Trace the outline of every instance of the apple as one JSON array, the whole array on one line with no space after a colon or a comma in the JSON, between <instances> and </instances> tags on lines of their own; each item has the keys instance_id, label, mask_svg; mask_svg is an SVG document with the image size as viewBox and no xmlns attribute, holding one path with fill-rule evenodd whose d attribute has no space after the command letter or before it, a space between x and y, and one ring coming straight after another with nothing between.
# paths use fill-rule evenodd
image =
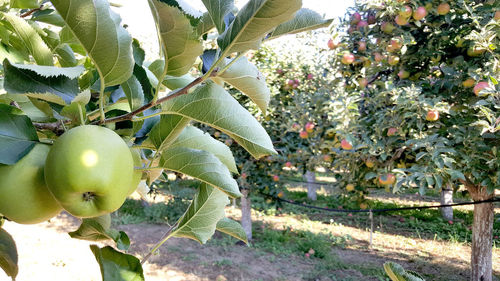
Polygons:
<instances>
[{"instance_id":1,"label":"apple","mask_svg":"<svg viewBox=\"0 0 500 281\"><path fill-rule=\"evenodd\" d=\"M376 62L381 62L384 58L384 56L377 52L375 53L374 54L374 58Z\"/></svg>"},{"instance_id":2,"label":"apple","mask_svg":"<svg viewBox=\"0 0 500 281\"><path fill-rule=\"evenodd\" d=\"M395 18L395 23L401 26L407 25L408 23L408 18L404 17L400 15L397 15Z\"/></svg>"},{"instance_id":3,"label":"apple","mask_svg":"<svg viewBox=\"0 0 500 281\"><path fill-rule=\"evenodd\" d=\"M362 78L358 80L359 87L360 86L363 90L368 84L368 80L366 78Z\"/></svg>"},{"instance_id":4,"label":"apple","mask_svg":"<svg viewBox=\"0 0 500 281\"><path fill-rule=\"evenodd\" d=\"M306 132L311 133L312 133L315 126L314 123L310 122L307 122L305 126L305 128Z\"/></svg>"},{"instance_id":5,"label":"apple","mask_svg":"<svg viewBox=\"0 0 500 281\"><path fill-rule=\"evenodd\" d=\"M350 150L354 147L352 145L348 140L344 139L341 142L341 147L345 150Z\"/></svg>"},{"instance_id":6,"label":"apple","mask_svg":"<svg viewBox=\"0 0 500 281\"><path fill-rule=\"evenodd\" d=\"M62 211L62 207L60 205L52 195L48 189L44 179L44 168L47 155L51 146L40 144L36 144L30 152L13 165L0 165L0 213L9 219L17 223L24 224L33 224L42 222L50 219Z\"/></svg>"},{"instance_id":7,"label":"apple","mask_svg":"<svg viewBox=\"0 0 500 281\"><path fill-rule=\"evenodd\" d=\"M334 50L335 49L339 46L338 42L336 42L332 39L329 39L327 43L327 45L330 50Z\"/></svg>"},{"instance_id":8,"label":"apple","mask_svg":"<svg viewBox=\"0 0 500 281\"><path fill-rule=\"evenodd\" d=\"M389 174L379 176L379 183L383 185L391 185L395 183L396 178L395 178L394 174L390 173L387 173Z\"/></svg>"},{"instance_id":9,"label":"apple","mask_svg":"<svg viewBox=\"0 0 500 281\"><path fill-rule=\"evenodd\" d=\"M397 65L399 63L400 59L398 56L390 56L388 60L388 63L392 66Z\"/></svg>"},{"instance_id":10,"label":"apple","mask_svg":"<svg viewBox=\"0 0 500 281\"><path fill-rule=\"evenodd\" d=\"M285 167L290 168L292 167L292 163L289 161L285 163Z\"/></svg>"},{"instance_id":11,"label":"apple","mask_svg":"<svg viewBox=\"0 0 500 281\"><path fill-rule=\"evenodd\" d=\"M357 12L353 14L351 18L351 24L354 25L355 25L361 21L361 15Z\"/></svg>"},{"instance_id":12,"label":"apple","mask_svg":"<svg viewBox=\"0 0 500 281\"><path fill-rule=\"evenodd\" d=\"M395 26L391 23L387 22L383 22L381 25L381 30L386 33L388 34L392 33L392 32L395 28Z\"/></svg>"},{"instance_id":13,"label":"apple","mask_svg":"<svg viewBox=\"0 0 500 281\"><path fill-rule=\"evenodd\" d=\"M421 20L426 17L427 13L427 11L425 7L419 6L413 13L413 18L418 21Z\"/></svg>"},{"instance_id":14,"label":"apple","mask_svg":"<svg viewBox=\"0 0 500 281\"><path fill-rule=\"evenodd\" d=\"M288 80L287 84L290 86L293 86L295 84L294 81L295 80Z\"/></svg>"},{"instance_id":15,"label":"apple","mask_svg":"<svg viewBox=\"0 0 500 281\"><path fill-rule=\"evenodd\" d=\"M350 192L355 190L355 186L352 184L348 184L346 185L346 189L349 193Z\"/></svg>"},{"instance_id":16,"label":"apple","mask_svg":"<svg viewBox=\"0 0 500 281\"><path fill-rule=\"evenodd\" d=\"M308 74L307 76L307 80L312 80L314 78L313 74Z\"/></svg>"},{"instance_id":17,"label":"apple","mask_svg":"<svg viewBox=\"0 0 500 281\"><path fill-rule=\"evenodd\" d=\"M249 176L247 174L243 172L241 175L242 180L243 179L245 179Z\"/></svg>"},{"instance_id":18,"label":"apple","mask_svg":"<svg viewBox=\"0 0 500 281\"><path fill-rule=\"evenodd\" d=\"M355 60L355 56L352 54L348 52L346 53L344 53L342 58L341 61L342 63L347 65L348 64L352 64Z\"/></svg>"},{"instance_id":19,"label":"apple","mask_svg":"<svg viewBox=\"0 0 500 281\"><path fill-rule=\"evenodd\" d=\"M299 136L299 137L303 139L307 139L308 137L308 132L306 131L300 131Z\"/></svg>"},{"instance_id":20,"label":"apple","mask_svg":"<svg viewBox=\"0 0 500 281\"><path fill-rule=\"evenodd\" d=\"M441 15L445 15L449 13L450 9L450 5L447 3L440 3L442 4L438 5L437 10L438 14Z\"/></svg>"},{"instance_id":21,"label":"apple","mask_svg":"<svg viewBox=\"0 0 500 281\"><path fill-rule=\"evenodd\" d=\"M294 123L293 125L292 123L292 129L294 130L298 130L302 127L297 123Z\"/></svg>"},{"instance_id":22,"label":"apple","mask_svg":"<svg viewBox=\"0 0 500 281\"><path fill-rule=\"evenodd\" d=\"M134 167L134 171L133 176L132 183L128 192L128 196L130 196L137 188L141 180L142 176L142 171L137 169L143 168L142 161L139 150L137 149L131 149L131 154L133 159Z\"/></svg>"},{"instance_id":23,"label":"apple","mask_svg":"<svg viewBox=\"0 0 500 281\"><path fill-rule=\"evenodd\" d=\"M397 128L392 127L390 128L389 128L387 132L387 136L392 136L396 135L397 131Z\"/></svg>"},{"instance_id":24,"label":"apple","mask_svg":"<svg viewBox=\"0 0 500 281\"><path fill-rule=\"evenodd\" d=\"M358 51L364 52L365 50L366 52L367 45L365 41L362 41L358 42Z\"/></svg>"},{"instance_id":25,"label":"apple","mask_svg":"<svg viewBox=\"0 0 500 281\"><path fill-rule=\"evenodd\" d=\"M376 22L376 16L372 14L371 14L369 15L368 15L367 19L367 23L370 24L375 24Z\"/></svg>"},{"instance_id":26,"label":"apple","mask_svg":"<svg viewBox=\"0 0 500 281\"><path fill-rule=\"evenodd\" d=\"M278 198L282 198L284 195L283 191L280 191L277 195Z\"/></svg>"},{"instance_id":27,"label":"apple","mask_svg":"<svg viewBox=\"0 0 500 281\"><path fill-rule=\"evenodd\" d=\"M274 175L273 174L272 178L274 182L278 182L280 178L278 177L280 176Z\"/></svg>"},{"instance_id":28,"label":"apple","mask_svg":"<svg viewBox=\"0 0 500 281\"><path fill-rule=\"evenodd\" d=\"M396 50L402 49L401 48L403 44L402 43L402 39L400 38L393 38L392 40L391 38L390 45Z\"/></svg>"},{"instance_id":29,"label":"apple","mask_svg":"<svg viewBox=\"0 0 500 281\"><path fill-rule=\"evenodd\" d=\"M476 82L473 78L470 78L466 79L466 80L462 82L462 85L467 88L473 87Z\"/></svg>"},{"instance_id":30,"label":"apple","mask_svg":"<svg viewBox=\"0 0 500 281\"><path fill-rule=\"evenodd\" d=\"M277 69L276 72L277 74L282 75L284 73L282 69Z\"/></svg>"},{"instance_id":31,"label":"apple","mask_svg":"<svg viewBox=\"0 0 500 281\"><path fill-rule=\"evenodd\" d=\"M479 97L480 92L484 89L485 89L489 87L489 83L484 81L480 81L482 82L479 82L474 86L473 91L477 97L478 95Z\"/></svg>"},{"instance_id":32,"label":"apple","mask_svg":"<svg viewBox=\"0 0 500 281\"><path fill-rule=\"evenodd\" d=\"M410 6L406 5L404 7L403 6L399 12L399 15L400 17L408 19L412 14L412 8Z\"/></svg>"},{"instance_id":33,"label":"apple","mask_svg":"<svg viewBox=\"0 0 500 281\"><path fill-rule=\"evenodd\" d=\"M134 162L130 149L122 138L112 130L102 127L91 125L85 125L71 129L58 138L54 143L47 157L45 168L45 180L50 191L63 208L75 217L96 217L116 210L124 203L134 179Z\"/></svg>"},{"instance_id":34,"label":"apple","mask_svg":"<svg viewBox=\"0 0 500 281\"><path fill-rule=\"evenodd\" d=\"M499 21L500 21L500 10L497 10L494 15L494 20Z\"/></svg>"},{"instance_id":35,"label":"apple","mask_svg":"<svg viewBox=\"0 0 500 281\"><path fill-rule=\"evenodd\" d=\"M363 210L368 208L368 205L365 203L361 203L360 205L360 209L364 209Z\"/></svg>"},{"instance_id":36,"label":"apple","mask_svg":"<svg viewBox=\"0 0 500 281\"><path fill-rule=\"evenodd\" d=\"M331 156L327 154L328 155L323 155L323 160L326 162L331 162L332 161L332 157Z\"/></svg>"},{"instance_id":37,"label":"apple","mask_svg":"<svg viewBox=\"0 0 500 281\"><path fill-rule=\"evenodd\" d=\"M363 28L368 26L368 23L365 21L360 21L357 25L357 30L359 30Z\"/></svg>"},{"instance_id":38,"label":"apple","mask_svg":"<svg viewBox=\"0 0 500 281\"><path fill-rule=\"evenodd\" d=\"M407 79L410 75L411 74L407 71L403 69L402 69L397 73L399 74L397 74L400 79Z\"/></svg>"},{"instance_id":39,"label":"apple","mask_svg":"<svg viewBox=\"0 0 500 281\"><path fill-rule=\"evenodd\" d=\"M372 159L368 159L365 161L365 165L369 168L370 168L374 167L375 163Z\"/></svg>"},{"instance_id":40,"label":"apple","mask_svg":"<svg viewBox=\"0 0 500 281\"><path fill-rule=\"evenodd\" d=\"M439 112L436 110L430 110L427 112L426 119L428 121L437 121L439 118Z\"/></svg>"},{"instance_id":41,"label":"apple","mask_svg":"<svg viewBox=\"0 0 500 281\"><path fill-rule=\"evenodd\" d=\"M486 49L479 46L473 46L467 49L467 55L471 57L476 57L480 56L486 52Z\"/></svg>"}]
</instances>

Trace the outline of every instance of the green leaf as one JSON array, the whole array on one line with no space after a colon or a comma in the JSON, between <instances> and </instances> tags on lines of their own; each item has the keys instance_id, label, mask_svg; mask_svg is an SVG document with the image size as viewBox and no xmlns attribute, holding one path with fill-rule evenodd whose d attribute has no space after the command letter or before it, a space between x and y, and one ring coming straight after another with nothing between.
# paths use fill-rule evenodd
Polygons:
<instances>
[{"instance_id":1,"label":"green leaf","mask_svg":"<svg viewBox=\"0 0 500 281\"><path fill-rule=\"evenodd\" d=\"M144 103L144 93L141 85L138 79L133 75L127 80L127 81L121 84L121 86L128 100L130 107L132 111L137 109L141 107Z\"/></svg>"},{"instance_id":2,"label":"green leaf","mask_svg":"<svg viewBox=\"0 0 500 281\"><path fill-rule=\"evenodd\" d=\"M131 255L117 251L109 246L100 249L97 245L91 245L90 248L99 264L103 281L145 281L142 267L139 259Z\"/></svg>"},{"instance_id":3,"label":"green leaf","mask_svg":"<svg viewBox=\"0 0 500 281\"><path fill-rule=\"evenodd\" d=\"M68 27L84 48L98 70L101 77L104 81L106 86L118 85L128 80L132 73L134 65L134 60L132 54L132 39L128 32L120 25L121 19L118 14L111 10L108 1L104 0L52 0L51 2L62 17Z\"/></svg>"},{"instance_id":4,"label":"green leaf","mask_svg":"<svg viewBox=\"0 0 500 281\"><path fill-rule=\"evenodd\" d=\"M237 222L228 218L223 218L217 223L216 227L217 231L227 234L236 238L248 244L248 241L247 236L243 228L240 223Z\"/></svg>"},{"instance_id":5,"label":"green leaf","mask_svg":"<svg viewBox=\"0 0 500 281\"><path fill-rule=\"evenodd\" d=\"M11 94L41 94L52 93L62 98L66 103L70 103L79 92L79 88L77 76L76 74L81 71L81 67L71 68L62 68L27 65L12 65L8 60L4 60L4 72L5 74L4 87L7 92ZM65 73L64 69L69 69L69 71ZM46 68L50 70L43 70ZM58 74L62 75L54 76Z\"/></svg>"},{"instance_id":6,"label":"green leaf","mask_svg":"<svg viewBox=\"0 0 500 281\"><path fill-rule=\"evenodd\" d=\"M170 146L174 142L191 120L188 118L178 115L162 115L159 122L154 125L149 134L149 138L158 151L162 151Z\"/></svg>"},{"instance_id":7,"label":"green leaf","mask_svg":"<svg viewBox=\"0 0 500 281\"><path fill-rule=\"evenodd\" d=\"M24 45L29 51L38 65L46 65L50 66L53 65L53 55L51 51L34 28L23 19L13 15L5 13L3 13L4 16L9 22L12 26L14 31L19 37L22 41Z\"/></svg>"},{"instance_id":8,"label":"green leaf","mask_svg":"<svg viewBox=\"0 0 500 281\"><path fill-rule=\"evenodd\" d=\"M189 238L197 241L202 244L206 243L207 240L211 238L215 231L217 223L225 216L224 208L229 202L227 195L217 189L206 184L202 184L185 214L179 219L177 228L172 232L171 236Z\"/></svg>"},{"instance_id":9,"label":"green leaf","mask_svg":"<svg viewBox=\"0 0 500 281\"><path fill-rule=\"evenodd\" d=\"M165 59L168 75L177 76L181 76L187 73L193 65L197 57L201 55L203 51L203 46L196 31L192 26L190 21L180 9L156 0L148 0L157 25L158 32L160 36L162 48Z\"/></svg>"},{"instance_id":10,"label":"green leaf","mask_svg":"<svg viewBox=\"0 0 500 281\"><path fill-rule=\"evenodd\" d=\"M54 51L58 59L58 62L64 67L72 67L77 65L78 63L75 56L74 52L68 44L64 43L58 46Z\"/></svg>"},{"instance_id":11,"label":"green leaf","mask_svg":"<svg viewBox=\"0 0 500 281\"><path fill-rule=\"evenodd\" d=\"M451 180L455 180L458 179L465 180L465 176L462 172L455 170L450 170L449 175L450 173L451 179Z\"/></svg>"},{"instance_id":12,"label":"green leaf","mask_svg":"<svg viewBox=\"0 0 500 281\"><path fill-rule=\"evenodd\" d=\"M14 165L14 164L31 151L38 139L36 131L30 119L25 115L20 115L23 113L16 108L5 104L0 104L0 164Z\"/></svg>"},{"instance_id":13,"label":"green leaf","mask_svg":"<svg viewBox=\"0 0 500 281\"><path fill-rule=\"evenodd\" d=\"M187 95L183 95L162 104L162 111L167 114L174 114L186 117L208 125L226 133L246 149L252 155L256 158L275 153L271 140L264 129L257 120L228 93L221 86L210 82L197 88L191 93Z\"/></svg>"},{"instance_id":14,"label":"green leaf","mask_svg":"<svg viewBox=\"0 0 500 281\"><path fill-rule=\"evenodd\" d=\"M213 23L217 29L220 34L224 32L225 28L225 24L224 19L227 14L233 9L234 4L234 0L202 0L203 4L207 9L209 15Z\"/></svg>"},{"instance_id":15,"label":"green leaf","mask_svg":"<svg viewBox=\"0 0 500 281\"><path fill-rule=\"evenodd\" d=\"M323 18L320 14L310 9L303 8L298 11L293 19L284 23L280 24L265 40L271 40L283 35L289 34L293 34L303 32L320 28L326 27L330 25L332 21L331 19L327 20Z\"/></svg>"},{"instance_id":16,"label":"green leaf","mask_svg":"<svg viewBox=\"0 0 500 281\"><path fill-rule=\"evenodd\" d=\"M277 26L292 19L297 11L301 8L302 0L256 0L254 1L249 1L239 12L234 20L226 31L219 36L218 40L218 44L225 54L236 52L242 52L251 49L258 49L264 37Z\"/></svg>"},{"instance_id":17,"label":"green leaf","mask_svg":"<svg viewBox=\"0 0 500 281\"><path fill-rule=\"evenodd\" d=\"M72 232L68 233L72 238L77 239L89 241L94 241L113 240L116 242L118 249L123 250L127 250L130 246L130 241L127 235L122 231L118 231L110 228L111 222L111 218L110 213L102 216L93 218L86 218L82 219L82 222L77 230Z\"/></svg>"},{"instance_id":18,"label":"green leaf","mask_svg":"<svg viewBox=\"0 0 500 281\"><path fill-rule=\"evenodd\" d=\"M209 152L215 155L230 171L234 173L238 173L235 161L232 153L230 149L223 143L213 138L208 134L197 128L192 126L187 126L177 138L168 148L181 147L197 149Z\"/></svg>"},{"instance_id":19,"label":"green leaf","mask_svg":"<svg viewBox=\"0 0 500 281\"><path fill-rule=\"evenodd\" d=\"M219 189L228 195L235 198L241 196L237 183L232 177L227 167L216 157L212 153L205 151L182 147L176 147L174 148L169 148L163 151L159 166L165 169L181 173L189 176L211 185Z\"/></svg>"},{"instance_id":20,"label":"green leaf","mask_svg":"<svg viewBox=\"0 0 500 281\"><path fill-rule=\"evenodd\" d=\"M199 35L203 35L209 32L209 31L215 27L215 25L212 20L209 13L207 12L205 12L202 16L198 25L197 26L197 32Z\"/></svg>"},{"instance_id":21,"label":"green leaf","mask_svg":"<svg viewBox=\"0 0 500 281\"><path fill-rule=\"evenodd\" d=\"M0 266L8 276L14 280L18 273L18 255L16 246L15 242L12 237L8 232L1 228L0 229Z\"/></svg>"},{"instance_id":22,"label":"green leaf","mask_svg":"<svg viewBox=\"0 0 500 281\"><path fill-rule=\"evenodd\" d=\"M258 70L256 66L249 62L246 57L241 57L235 62L224 72L218 76L231 85L245 94L265 113L267 109L270 99L270 91L266 84L266 80L263 74Z\"/></svg>"},{"instance_id":23,"label":"green leaf","mask_svg":"<svg viewBox=\"0 0 500 281\"><path fill-rule=\"evenodd\" d=\"M42 10L36 11L36 12L32 14L31 20L33 20L53 25L60 27L64 27L65 23L61 16L56 12L52 9L44 9Z\"/></svg>"},{"instance_id":24,"label":"green leaf","mask_svg":"<svg viewBox=\"0 0 500 281\"><path fill-rule=\"evenodd\" d=\"M39 5L38 0L10 0L10 6L11 8L28 9L38 8L40 7L40 3Z\"/></svg>"}]
</instances>

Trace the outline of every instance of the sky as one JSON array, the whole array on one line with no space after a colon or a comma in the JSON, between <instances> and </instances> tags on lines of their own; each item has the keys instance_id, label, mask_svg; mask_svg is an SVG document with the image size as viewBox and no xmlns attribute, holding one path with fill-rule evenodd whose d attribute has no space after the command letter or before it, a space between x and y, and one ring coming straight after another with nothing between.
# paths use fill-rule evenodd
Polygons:
<instances>
[{"instance_id":1,"label":"sky","mask_svg":"<svg viewBox=\"0 0 500 281\"><path fill-rule=\"evenodd\" d=\"M143 48L149 53L148 56L151 57L152 53L156 53L158 49L158 46L153 19L148 5L147 0L115 0L111 2L120 3L123 6L115 10L121 15L123 22L127 24L129 32L143 44ZM303 7L311 9L316 11L327 18L337 18L343 16L347 8L348 7L353 5L354 0L303 0ZM201 0L183 0L194 8L203 11L204 7ZM248 0L235 0L235 2L238 7L242 7Z\"/></svg>"}]
</instances>

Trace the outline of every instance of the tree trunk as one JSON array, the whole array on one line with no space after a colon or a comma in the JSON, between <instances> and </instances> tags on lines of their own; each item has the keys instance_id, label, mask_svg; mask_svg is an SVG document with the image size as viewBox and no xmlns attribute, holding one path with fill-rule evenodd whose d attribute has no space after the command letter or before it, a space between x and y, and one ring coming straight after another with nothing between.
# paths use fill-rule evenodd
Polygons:
<instances>
[{"instance_id":1,"label":"tree trunk","mask_svg":"<svg viewBox=\"0 0 500 281\"><path fill-rule=\"evenodd\" d=\"M307 195L308 199L313 200L313 201L317 200L317 196L316 192L317 186L315 183L316 181L316 177L315 172L311 171L306 171L304 178L307 183Z\"/></svg>"},{"instance_id":2,"label":"tree trunk","mask_svg":"<svg viewBox=\"0 0 500 281\"><path fill-rule=\"evenodd\" d=\"M492 281L492 238L494 218L494 208L493 203L483 203L474 205L474 214L472 234L471 274L470 281ZM473 200L478 201L487 200L493 198L494 194L488 194L485 187L473 186L469 184L467 188Z\"/></svg>"},{"instance_id":3,"label":"tree trunk","mask_svg":"<svg viewBox=\"0 0 500 281\"><path fill-rule=\"evenodd\" d=\"M241 224L246 234L249 241L252 240L252 230L251 209L251 201L249 195L248 197L249 191L248 189L242 189L241 192L243 196L241 198L241 214L242 212L241 220Z\"/></svg>"},{"instance_id":4,"label":"tree trunk","mask_svg":"<svg viewBox=\"0 0 500 281\"><path fill-rule=\"evenodd\" d=\"M453 191L452 182L447 182L447 184L442 188L441 195L441 204L444 205L449 204L453 204ZM444 220L449 221L453 221L453 208L451 207L445 207L441 208L441 213Z\"/></svg>"}]
</instances>

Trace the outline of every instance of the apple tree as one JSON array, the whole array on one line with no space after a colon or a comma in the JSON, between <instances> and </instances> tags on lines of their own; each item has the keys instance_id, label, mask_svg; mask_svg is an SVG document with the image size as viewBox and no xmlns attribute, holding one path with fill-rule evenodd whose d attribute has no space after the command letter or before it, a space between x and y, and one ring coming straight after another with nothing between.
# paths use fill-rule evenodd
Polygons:
<instances>
[{"instance_id":1,"label":"apple tree","mask_svg":"<svg viewBox=\"0 0 500 281\"><path fill-rule=\"evenodd\" d=\"M236 142L254 158L276 154L271 139L255 117L236 100L224 87L225 82L239 90L265 112L269 101L269 92L264 78L253 64L243 56L247 51L258 49L264 39L315 27L317 20L301 8L301 0L250 0L239 12L231 0L202 0L208 12L200 13L182 1L148 0L160 40L162 58L151 62L145 60L145 52L121 24L120 17L105 0L56 0L50 1L24 0L20 1L0 1L0 52L3 62L2 71L3 87L0 96L0 211L2 223L36 223L47 220L63 210L81 219L81 226L69 235L74 238L97 241L110 239L116 241L116 247L92 245L91 249L99 263L104 280L117 280L114 276L120 276L121 280L144 280L141 265L171 237L184 237L204 243L218 230L246 241L245 233L239 224L225 217L224 208L231 198L242 196L233 175L239 173L233 155L226 144L218 141L198 128L202 124L219 130ZM167 229L163 237L141 261L126 252L131 242L125 233L110 228L110 216L138 186L148 185L158 179L164 170L185 174L202 182L191 204L182 217ZM0 231L2 269L14 279L18 272L15 239L2 227Z\"/></svg>"},{"instance_id":2,"label":"apple tree","mask_svg":"<svg viewBox=\"0 0 500 281\"><path fill-rule=\"evenodd\" d=\"M498 49L500 25L497 1L382 1L368 0L360 1L348 15L340 28L345 34L340 44L343 67L341 71L348 73L352 87L349 95L357 96L360 116L350 132L360 144L356 150L362 160L371 159L374 171L365 175L359 182L378 177L378 183L391 187L395 193L404 187L419 187L422 194L429 187L442 189L445 196L450 196L450 189L465 188L474 202L493 198L495 189L499 189L500 165L498 153L500 121L499 117L500 99L498 80L499 76L500 54ZM494 212L492 203L475 204L472 241L471 280L492 280L492 237Z\"/></svg>"}]
</instances>

